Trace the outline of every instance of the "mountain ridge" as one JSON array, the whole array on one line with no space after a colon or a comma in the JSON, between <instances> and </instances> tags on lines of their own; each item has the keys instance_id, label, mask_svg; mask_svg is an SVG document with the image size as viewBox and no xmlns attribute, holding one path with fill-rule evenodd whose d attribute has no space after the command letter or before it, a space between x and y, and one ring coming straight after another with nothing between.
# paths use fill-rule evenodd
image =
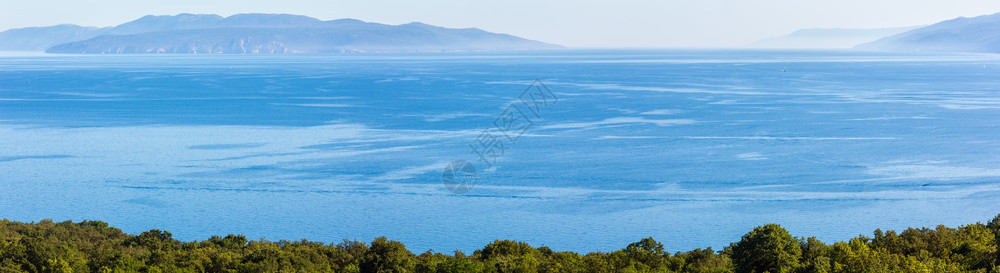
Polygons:
<instances>
[{"instance_id":1,"label":"mountain ridge","mask_svg":"<svg viewBox=\"0 0 1000 273\"><path fill-rule=\"evenodd\" d=\"M1000 13L971 17L961 17L936 23L932 25L908 31L856 46L855 49L887 51L922 52L955 52L978 53L1000 53Z\"/></svg>"},{"instance_id":2,"label":"mountain ridge","mask_svg":"<svg viewBox=\"0 0 1000 273\"><path fill-rule=\"evenodd\" d=\"M853 28L814 28L800 29L784 36L761 39L747 45L747 47L758 48L800 48L823 49L848 49L859 44L876 40L888 36L900 33L920 27L921 26L912 26L908 27L882 28L865 29Z\"/></svg>"},{"instance_id":3,"label":"mountain ridge","mask_svg":"<svg viewBox=\"0 0 1000 273\"><path fill-rule=\"evenodd\" d=\"M71 24L62 24L46 27L31 27L12 29L0 32L0 50L25 51L42 51L57 44L63 43L68 40L83 40L92 38L102 34L111 28L90 27Z\"/></svg>"},{"instance_id":4,"label":"mountain ridge","mask_svg":"<svg viewBox=\"0 0 1000 273\"><path fill-rule=\"evenodd\" d=\"M68 30L54 26L31 29L27 28L8 30L0 33L0 38L10 35L14 39L0 39L0 49L37 50L44 47L46 53L83 54L150 54L163 53L186 54L259 54L328 53L407 52L484 51L511 50L543 50L562 49L562 46L526 39L507 34L489 32L476 28L447 28L416 22L398 25L389 25L346 18L325 21L303 15L250 13L223 17L218 15L181 13L176 15L148 15L113 27L97 28L78 27ZM64 33L74 31L84 34L68 36ZM43 42L26 43L34 40L43 40Z\"/></svg>"}]
</instances>

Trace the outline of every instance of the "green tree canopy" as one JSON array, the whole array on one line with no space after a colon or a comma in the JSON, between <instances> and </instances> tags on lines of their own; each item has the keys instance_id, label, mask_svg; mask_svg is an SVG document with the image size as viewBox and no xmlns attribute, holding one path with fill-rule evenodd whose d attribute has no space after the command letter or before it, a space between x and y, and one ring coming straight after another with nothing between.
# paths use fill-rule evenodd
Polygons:
<instances>
[{"instance_id":1,"label":"green tree canopy","mask_svg":"<svg viewBox=\"0 0 1000 273\"><path fill-rule=\"evenodd\" d=\"M742 237L741 241L731 244L731 256L735 265L735 273L778 273L793 272L799 268L799 262L802 252L797 240L778 224L769 224L755 228Z\"/></svg>"},{"instance_id":2,"label":"green tree canopy","mask_svg":"<svg viewBox=\"0 0 1000 273\"><path fill-rule=\"evenodd\" d=\"M359 266L361 272L382 273L396 273L411 272L415 265L415 255L407 249L403 243L396 241L391 241L384 237L378 237L372 242L370 247L361 260Z\"/></svg>"},{"instance_id":3,"label":"green tree canopy","mask_svg":"<svg viewBox=\"0 0 1000 273\"><path fill-rule=\"evenodd\" d=\"M724 273L747 272L844 273L947 272L1000 273L997 239L1000 235L1000 214L986 224L978 223L957 227L909 228L900 232L876 230L873 237L860 236L828 244L813 237L796 239L779 225L771 224L755 228L721 252L706 248L672 254L666 251L666 245L651 238L645 238L614 251L581 254L544 247L534 248L527 243L511 240L496 240L467 256L459 250L450 255L429 250L416 256L400 242L380 237L369 243L349 239L335 244L307 241L249 241L242 235L213 236L201 242L182 242L175 240L169 232L154 229L137 235L129 235L100 221L66 222L57 223L47 219L33 224L0 219L0 272L313 272L368 273L408 272L419 273L586 273L632 273Z\"/></svg>"}]
</instances>

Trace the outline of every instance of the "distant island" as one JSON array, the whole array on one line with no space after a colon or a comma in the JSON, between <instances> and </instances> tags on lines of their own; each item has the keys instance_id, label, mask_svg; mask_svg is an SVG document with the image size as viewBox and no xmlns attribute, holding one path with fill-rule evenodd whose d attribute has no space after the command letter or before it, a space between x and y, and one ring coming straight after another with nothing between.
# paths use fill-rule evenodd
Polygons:
<instances>
[{"instance_id":1,"label":"distant island","mask_svg":"<svg viewBox=\"0 0 1000 273\"><path fill-rule=\"evenodd\" d=\"M1000 53L1000 13L969 18L962 17L937 23L929 26L908 31L856 46L857 49L887 51L922 52L959 52L982 53Z\"/></svg>"},{"instance_id":2,"label":"distant island","mask_svg":"<svg viewBox=\"0 0 1000 273\"><path fill-rule=\"evenodd\" d=\"M100 221L24 223L0 219L0 272L332 272L365 273L397 272L401 273L538 272L674 272L697 273L806 272L852 273L858 272L1000 272L1000 214L985 224L977 223L958 227L910 228L900 232L875 230L872 237L862 236L828 244L813 237L795 237L779 225L771 224L756 227L720 251L710 248L671 252L669 246L648 237L632 243L619 250L584 254L567 251L557 251L545 246L538 247L512 240L497 240L467 255L457 249L451 255L429 250L415 255L403 243L380 237L369 243L352 240L329 244L304 240L286 241L249 240L242 235L213 236L205 241L185 242L174 239L170 232L153 229L134 236Z\"/></svg>"},{"instance_id":3,"label":"distant island","mask_svg":"<svg viewBox=\"0 0 1000 273\"><path fill-rule=\"evenodd\" d=\"M908 31L920 27L918 26L913 26L909 27L862 29L834 28L821 28L801 29L785 36L763 39L747 45L747 47L754 48L797 49L849 49L859 44L873 41L885 37Z\"/></svg>"},{"instance_id":4,"label":"distant island","mask_svg":"<svg viewBox=\"0 0 1000 273\"><path fill-rule=\"evenodd\" d=\"M0 50L44 51L48 53L79 54L270 54L315 53L417 52L540 50L562 49L562 46L526 39L510 35L494 33L474 28L457 29L434 26L416 22L402 25L390 25L346 19L324 21L307 16L284 14L238 14L227 17L198 14L180 14L172 16L146 16L117 26L102 28L65 25L12 29L0 33Z\"/></svg>"},{"instance_id":5,"label":"distant island","mask_svg":"<svg viewBox=\"0 0 1000 273\"><path fill-rule=\"evenodd\" d=\"M813 49L852 49L875 51L908 52L947 52L970 53L1000 53L1000 13L969 18L962 17L937 23L932 25L891 28L865 29L848 29L826 28L802 29L785 36L764 39L745 45L750 48Z\"/></svg>"}]
</instances>

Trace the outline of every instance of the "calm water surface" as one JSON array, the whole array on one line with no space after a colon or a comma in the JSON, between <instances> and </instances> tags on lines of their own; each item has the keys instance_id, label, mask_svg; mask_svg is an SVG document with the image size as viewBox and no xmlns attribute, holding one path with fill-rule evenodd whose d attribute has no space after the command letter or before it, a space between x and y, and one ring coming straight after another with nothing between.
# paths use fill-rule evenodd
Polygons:
<instances>
[{"instance_id":1,"label":"calm water surface","mask_svg":"<svg viewBox=\"0 0 1000 273\"><path fill-rule=\"evenodd\" d=\"M816 236L828 243L881 229L944 224L953 226L991 219L1000 209L1000 55L910 55L825 51L596 51L507 53L244 56L125 56L9 55L0 56L0 217L21 221L98 219L135 234L153 228L169 230L180 240L203 240L214 234L240 233L256 238L337 242L344 238L368 241L380 235L404 242L414 252L472 250L496 239L514 239L571 251L615 250L649 235L663 242L670 252L712 246L719 249L759 224L780 223L796 236ZM490 169L469 148L537 78L559 99L541 109L514 144L509 142ZM468 160L478 169L478 184L466 194L453 194L442 185L442 170L453 160Z\"/></svg>"}]
</instances>

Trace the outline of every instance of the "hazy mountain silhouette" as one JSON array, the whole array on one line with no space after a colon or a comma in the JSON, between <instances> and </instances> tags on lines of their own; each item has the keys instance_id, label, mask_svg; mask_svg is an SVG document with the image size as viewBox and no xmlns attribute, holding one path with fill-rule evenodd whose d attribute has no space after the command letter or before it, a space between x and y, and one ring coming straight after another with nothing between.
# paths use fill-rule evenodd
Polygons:
<instances>
[{"instance_id":1,"label":"hazy mountain silhouette","mask_svg":"<svg viewBox=\"0 0 1000 273\"><path fill-rule=\"evenodd\" d=\"M208 53L223 54L227 53L246 54L379 52L468 51L561 49L561 46L530 40L510 35L493 33L474 28L458 29L440 27L419 23L412 23L401 25L388 25L351 19L344 19L325 21L306 16L285 14L239 14L228 17L214 15L181 14L172 16L146 16L111 28L91 28L68 25L39 28L13 29L0 33L0 48L8 50L45 50L50 53L114 54L131 53L186 53L197 54Z\"/></svg>"},{"instance_id":2,"label":"hazy mountain silhouette","mask_svg":"<svg viewBox=\"0 0 1000 273\"><path fill-rule=\"evenodd\" d=\"M962 52L985 53L1000 53L1000 13L969 18L962 17L937 23L929 26L912 30L856 46L857 49L889 51L934 52Z\"/></svg>"},{"instance_id":3,"label":"hazy mountain silhouette","mask_svg":"<svg viewBox=\"0 0 1000 273\"><path fill-rule=\"evenodd\" d=\"M824 49L848 49L860 44L873 41L888 36L911 30L917 28L917 26L912 27L861 29L831 28L823 28L801 29L785 36L763 39L747 45L747 47L758 48L784 48L788 49L799 48Z\"/></svg>"},{"instance_id":4,"label":"hazy mountain silhouette","mask_svg":"<svg viewBox=\"0 0 1000 273\"><path fill-rule=\"evenodd\" d=\"M33 27L14 29L0 32L0 50L31 51L42 51L54 45L72 41L89 39L102 34L111 28L86 27L68 24L45 27Z\"/></svg>"}]
</instances>

